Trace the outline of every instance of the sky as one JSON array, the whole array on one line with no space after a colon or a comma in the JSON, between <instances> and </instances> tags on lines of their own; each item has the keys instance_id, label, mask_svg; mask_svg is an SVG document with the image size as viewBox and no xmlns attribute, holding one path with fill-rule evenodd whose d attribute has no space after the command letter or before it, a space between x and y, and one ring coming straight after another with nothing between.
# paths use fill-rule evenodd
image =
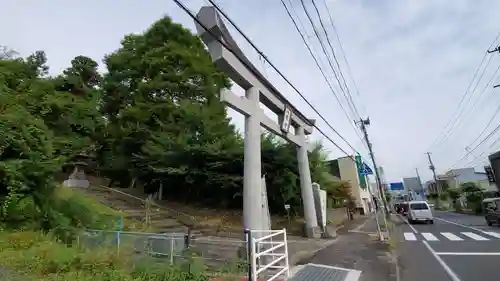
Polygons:
<instances>
[{"instance_id":1,"label":"sky","mask_svg":"<svg viewBox=\"0 0 500 281\"><path fill-rule=\"evenodd\" d=\"M495 134L481 143L482 139L499 124L500 118L495 118L482 136L473 142L489 122L500 102L500 89L492 90L496 80L495 71L500 64L499 53L484 56L500 30L500 1L487 0L409 0L405 1L371 0L326 0L326 4L333 19L350 67L349 71L322 0L315 0L349 87L352 98L360 116L372 120L368 130L378 165L383 166L387 181L397 181L404 177L414 176L417 167L423 180L431 179L425 152L430 151L439 174L452 167L475 166L480 170L488 154L500 148ZM72 58L78 55L86 55L101 63L103 56L117 50L124 35L141 32L161 17L167 15L195 32L193 20L170 0L131 1L90 0L84 1L42 0L19 0L3 3L0 12L0 45L8 46L24 56L38 50L44 50L48 57L51 74L56 74L69 65ZM319 71L279 0L217 0L216 2L324 117L365 159L370 158L353 124L356 114L351 114L346 99L338 87L334 89L340 100L340 104ZM354 151L323 122L320 118L280 76L230 26L230 31L247 56L290 102L307 116L317 120L317 126L349 154ZM284 0L287 4L291 3L305 29L306 38L319 58L329 79L333 79L333 74L305 14L300 0ZM316 131L309 139L322 141L331 159L346 155ZM457 107L483 57L484 75L473 86L457 111ZM444 140L440 134L455 112L463 112ZM197 0L180 0L195 13L209 1ZM306 8L319 29L319 21L310 0L304 0ZM233 121L242 131L243 117L230 111ZM466 153L465 146L474 148L480 144L472 153ZM320 28L320 38L326 42L326 36ZM235 86L233 90L242 95L242 90Z\"/></svg>"}]
</instances>

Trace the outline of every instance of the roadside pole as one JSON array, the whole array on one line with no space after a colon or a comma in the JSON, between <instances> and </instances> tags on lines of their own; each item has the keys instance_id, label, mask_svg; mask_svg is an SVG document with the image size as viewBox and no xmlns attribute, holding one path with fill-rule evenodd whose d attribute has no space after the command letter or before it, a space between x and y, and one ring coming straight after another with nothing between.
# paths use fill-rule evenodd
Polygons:
<instances>
[{"instance_id":1,"label":"roadside pole","mask_svg":"<svg viewBox=\"0 0 500 281\"><path fill-rule=\"evenodd\" d=\"M362 132L363 130L364 137L368 147L372 162L373 162L374 168L374 172L379 193L380 194L383 207L384 221L385 227L387 232L389 231L388 228L387 222L388 212L388 205L386 201L385 195L380 178L377 167L374 154L372 149L372 145L370 141L369 140L368 134L366 128L367 125L370 125L370 119L368 118L364 120L362 119L359 121ZM382 239L380 240L383 240L383 235L381 235Z\"/></svg>"},{"instance_id":2,"label":"roadside pole","mask_svg":"<svg viewBox=\"0 0 500 281\"><path fill-rule=\"evenodd\" d=\"M375 208L375 218L377 227L377 231L379 236L379 238L382 242L384 239L384 237L381 231L380 222L379 224L378 215L378 208ZM371 199L375 198L372 192L370 190L370 196L373 198Z\"/></svg>"}]
</instances>

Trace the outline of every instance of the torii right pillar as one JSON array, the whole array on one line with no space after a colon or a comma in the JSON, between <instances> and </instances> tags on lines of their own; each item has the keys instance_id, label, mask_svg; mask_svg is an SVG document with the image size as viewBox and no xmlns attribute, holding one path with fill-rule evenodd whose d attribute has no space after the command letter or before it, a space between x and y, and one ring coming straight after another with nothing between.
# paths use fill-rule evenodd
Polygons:
<instances>
[{"instance_id":1,"label":"torii right pillar","mask_svg":"<svg viewBox=\"0 0 500 281\"><path fill-rule=\"evenodd\" d=\"M303 203L305 224L305 232L307 237L319 238L321 235L317 220L311 176L308 155L307 142L305 133L303 127L296 127L296 134L302 141L302 145L297 147L297 154L301 191L301 195Z\"/></svg>"}]
</instances>

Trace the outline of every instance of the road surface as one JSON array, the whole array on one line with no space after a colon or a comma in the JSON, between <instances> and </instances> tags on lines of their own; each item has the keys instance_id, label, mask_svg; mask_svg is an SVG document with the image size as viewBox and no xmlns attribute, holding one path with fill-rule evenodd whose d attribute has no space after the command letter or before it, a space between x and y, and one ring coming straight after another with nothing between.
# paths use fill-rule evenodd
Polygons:
<instances>
[{"instance_id":1,"label":"road surface","mask_svg":"<svg viewBox=\"0 0 500 281\"><path fill-rule=\"evenodd\" d=\"M398 247L400 275L400 281L419 281L423 280L442 281L452 280L457 281L500 281L500 226L488 227L483 217L439 211L434 211L435 220L434 224L419 224L411 225L406 222L399 224L396 233L399 243Z\"/></svg>"}]
</instances>

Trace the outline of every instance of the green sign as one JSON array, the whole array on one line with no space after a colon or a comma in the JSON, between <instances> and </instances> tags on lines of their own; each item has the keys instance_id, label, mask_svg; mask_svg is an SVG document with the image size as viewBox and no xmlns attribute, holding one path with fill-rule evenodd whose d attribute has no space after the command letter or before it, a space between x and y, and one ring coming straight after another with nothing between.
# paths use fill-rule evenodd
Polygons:
<instances>
[{"instance_id":1,"label":"green sign","mask_svg":"<svg viewBox=\"0 0 500 281\"><path fill-rule=\"evenodd\" d=\"M363 162L360 155L359 154L355 156L355 159L356 165L359 181L360 186L362 189L366 189L367 187L366 178L364 174L365 173L362 173L363 166Z\"/></svg>"}]
</instances>

